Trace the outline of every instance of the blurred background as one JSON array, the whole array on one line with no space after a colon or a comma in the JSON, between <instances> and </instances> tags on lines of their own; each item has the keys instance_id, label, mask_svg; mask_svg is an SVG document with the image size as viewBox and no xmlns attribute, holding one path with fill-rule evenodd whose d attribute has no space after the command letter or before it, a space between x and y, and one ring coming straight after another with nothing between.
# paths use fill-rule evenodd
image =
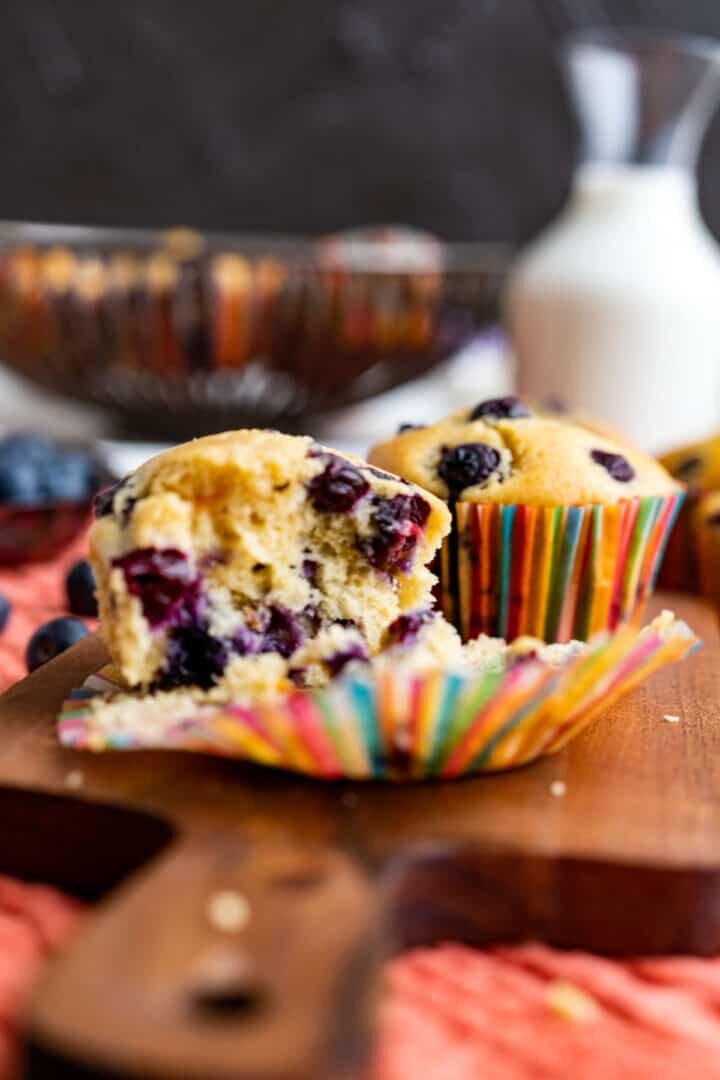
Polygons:
<instances>
[{"instance_id":1,"label":"blurred background","mask_svg":"<svg viewBox=\"0 0 720 1080\"><path fill-rule=\"evenodd\" d=\"M719 260L709 238L720 236L720 116L712 114L720 91L720 4L703 0L414 0L410 6L379 0L211 0L203 5L141 0L112 5L82 0L7 0L0 9L0 138L5 142L0 187L0 397L0 425L121 439L123 466L144 456L148 445L247 423L305 430L358 452L405 420L420 422L512 387L512 356L522 353L521 390L540 400L566 392L567 404L605 414L650 449L659 448L652 429L639 423L638 399L665 435L662 446L710 431L720 419ZM617 295L646 280L630 319L607 304L607 283L587 282L595 308L557 307L558 287L516 260L556 217L578 186L581 134L604 124L615 133L636 124L615 164L663 166L648 194L621 208L621 247L599 234L588 248L564 250L565 287L589 261L626 267L629 282L611 282ZM589 27L705 35L702 58L664 44L582 73L591 115L578 119L578 85L571 89L560 59L568 36ZM689 192L662 193L677 163L665 152L687 109L696 111L701 150L682 159ZM679 407L670 384L686 352L694 353L697 378L684 383L695 398ZM522 302L511 334L506 316L507 283L514 272ZM627 349L644 358L627 385ZM660 265L674 266L675 280L657 281ZM178 225L197 231L168 237L161 231ZM625 327L610 342L597 327ZM660 317L673 304L679 312L671 326ZM645 238L638 238L634 223L646 218Z\"/></svg>"},{"instance_id":2,"label":"blurred background","mask_svg":"<svg viewBox=\"0 0 720 1080\"><path fill-rule=\"evenodd\" d=\"M375 0L212 0L199 4L157 0L125 0L121 5L78 0L5 0L0 9L0 132L4 163L0 179L0 217L23 220L159 226L186 224L205 229L321 234L375 221L397 221L431 230L446 239L523 243L554 215L567 193L578 135L558 68L556 46L567 30L588 25L622 25L720 36L720 5L714 0L419 0L407 4ZM713 231L720 235L720 119L708 132L700 169L702 208Z\"/></svg>"}]
</instances>

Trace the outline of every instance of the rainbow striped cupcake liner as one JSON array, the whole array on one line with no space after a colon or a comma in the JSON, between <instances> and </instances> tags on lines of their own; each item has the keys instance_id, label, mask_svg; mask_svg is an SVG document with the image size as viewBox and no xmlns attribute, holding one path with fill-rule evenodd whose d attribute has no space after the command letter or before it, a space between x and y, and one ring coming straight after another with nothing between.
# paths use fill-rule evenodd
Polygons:
<instances>
[{"instance_id":1,"label":"rainbow striped cupcake liner","mask_svg":"<svg viewBox=\"0 0 720 1080\"><path fill-rule=\"evenodd\" d=\"M665 497L632 498L610 505L561 506L547 507L461 503L454 504L454 529L442 548L439 564L439 594L445 617L455 624L465 641L484 634L512 640L525 633L550 642L587 640L602 630L614 631L624 620L637 622L652 591L669 536L683 500L683 493Z\"/></svg>"},{"instance_id":2,"label":"rainbow striped cupcake liner","mask_svg":"<svg viewBox=\"0 0 720 1080\"><path fill-rule=\"evenodd\" d=\"M409 781L427 779L441 780L517 767L560 750L601 711L656 670L689 654L700 642L683 622L659 620L641 631L627 623L615 633L603 633L558 667L532 656L507 668L470 675L439 671L419 676L397 668L340 678L324 690L293 690L274 703L251 707L238 703L213 704L183 703L158 707L156 699L125 699L124 707L91 700L118 688L104 671L93 677L64 704L58 723L59 739L64 747L89 751L169 750L197 751L241 759L326 780L336 779Z\"/></svg>"}]
</instances>

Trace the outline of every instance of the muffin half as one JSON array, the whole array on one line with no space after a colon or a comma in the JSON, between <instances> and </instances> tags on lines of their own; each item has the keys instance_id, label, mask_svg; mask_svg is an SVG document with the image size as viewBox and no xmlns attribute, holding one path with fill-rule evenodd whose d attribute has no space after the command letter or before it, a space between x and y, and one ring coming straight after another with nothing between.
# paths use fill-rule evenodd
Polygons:
<instances>
[{"instance_id":1,"label":"muffin half","mask_svg":"<svg viewBox=\"0 0 720 1080\"><path fill-rule=\"evenodd\" d=\"M101 625L112 659L128 686L155 691L184 687L256 687L259 692L288 679L300 685L317 685L338 673L345 663L374 656L397 633L404 617L431 607L435 577L427 568L449 528L450 517L441 500L407 482L322 447L310 440L261 429L218 434L179 446L152 459L98 499L89 553L97 581Z\"/></svg>"}]
</instances>

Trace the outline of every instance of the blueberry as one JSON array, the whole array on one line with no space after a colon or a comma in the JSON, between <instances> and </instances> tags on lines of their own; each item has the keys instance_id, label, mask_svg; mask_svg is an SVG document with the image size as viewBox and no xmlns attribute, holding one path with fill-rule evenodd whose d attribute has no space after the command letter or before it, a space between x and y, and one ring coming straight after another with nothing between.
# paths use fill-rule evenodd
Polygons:
<instances>
[{"instance_id":1,"label":"blueberry","mask_svg":"<svg viewBox=\"0 0 720 1080\"><path fill-rule=\"evenodd\" d=\"M40 486L43 498L48 501L82 501L89 497L94 487L93 463L86 455L79 452L59 453L56 458L39 469Z\"/></svg>"},{"instance_id":2,"label":"blueberry","mask_svg":"<svg viewBox=\"0 0 720 1080\"><path fill-rule=\"evenodd\" d=\"M200 621L190 625L172 628L168 636L165 666L153 685L154 690L170 690L183 686L191 685L208 689L216 683L223 673L228 660L229 652L226 644L208 633L206 625Z\"/></svg>"},{"instance_id":3,"label":"blueberry","mask_svg":"<svg viewBox=\"0 0 720 1080\"><path fill-rule=\"evenodd\" d=\"M530 410L516 397L510 396L486 400L476 405L469 415L469 420L472 421L483 418L492 419L526 418L531 415Z\"/></svg>"},{"instance_id":4,"label":"blueberry","mask_svg":"<svg viewBox=\"0 0 720 1080\"><path fill-rule=\"evenodd\" d=\"M287 658L300 647L305 637L304 625L312 620L312 608L307 609L298 616L292 614L288 609L278 605L256 608L248 618L247 624L236 631L232 643L233 651L242 656L273 652Z\"/></svg>"},{"instance_id":5,"label":"blueberry","mask_svg":"<svg viewBox=\"0 0 720 1080\"><path fill-rule=\"evenodd\" d=\"M0 633L5 629L11 612L12 606L10 601L4 594L0 593Z\"/></svg>"},{"instance_id":6,"label":"blueberry","mask_svg":"<svg viewBox=\"0 0 720 1080\"><path fill-rule=\"evenodd\" d=\"M306 558L302 560L300 571L303 578L308 581L311 586L315 587L317 584L317 575L319 567L317 561L309 558Z\"/></svg>"},{"instance_id":7,"label":"blueberry","mask_svg":"<svg viewBox=\"0 0 720 1080\"><path fill-rule=\"evenodd\" d=\"M270 607L270 617L263 635L263 643L262 652L276 652L286 659L301 646L304 638L304 634L298 622L291 612L279 605Z\"/></svg>"},{"instance_id":8,"label":"blueberry","mask_svg":"<svg viewBox=\"0 0 720 1080\"><path fill-rule=\"evenodd\" d=\"M434 614L428 609L422 609L399 616L389 627L387 632L388 638L388 645L410 645L416 640L422 626L432 620Z\"/></svg>"},{"instance_id":9,"label":"blueberry","mask_svg":"<svg viewBox=\"0 0 720 1080\"><path fill-rule=\"evenodd\" d=\"M44 465L54 460L58 452L56 447L46 436L30 433L23 433L10 436L0 440L0 462L29 463Z\"/></svg>"},{"instance_id":10,"label":"blueberry","mask_svg":"<svg viewBox=\"0 0 720 1080\"><path fill-rule=\"evenodd\" d=\"M184 553L176 549L138 548L121 557L114 559L112 565L123 571L128 592L140 599L145 617L152 627L173 623L186 623L196 617L199 604L199 579L191 569Z\"/></svg>"},{"instance_id":11,"label":"blueberry","mask_svg":"<svg viewBox=\"0 0 720 1080\"><path fill-rule=\"evenodd\" d=\"M0 501L26 505L33 505L48 502L79 502L88 499L96 484L96 466L92 457L82 451L66 450L56 446L42 435L16 435L0 441Z\"/></svg>"},{"instance_id":12,"label":"blueberry","mask_svg":"<svg viewBox=\"0 0 720 1080\"><path fill-rule=\"evenodd\" d=\"M344 649L338 651L325 659L325 663L329 670L332 677L336 677L344 668L348 663L356 661L367 663L369 659L366 648L359 642L355 642L350 644Z\"/></svg>"},{"instance_id":13,"label":"blueberry","mask_svg":"<svg viewBox=\"0 0 720 1080\"><path fill-rule=\"evenodd\" d=\"M418 495L399 494L389 499L375 498L372 518L373 534L358 541L358 546L373 567L384 572L403 571L410 569L414 553L430 513L430 505Z\"/></svg>"},{"instance_id":14,"label":"blueberry","mask_svg":"<svg viewBox=\"0 0 720 1080\"><path fill-rule=\"evenodd\" d=\"M622 455L615 453L594 448L591 452L591 457L594 462L604 467L613 480L623 483L631 482L635 477L635 470L627 459Z\"/></svg>"},{"instance_id":15,"label":"blueberry","mask_svg":"<svg viewBox=\"0 0 720 1080\"><path fill-rule=\"evenodd\" d=\"M712 527L720 526L720 512L717 512L706 518L706 524Z\"/></svg>"},{"instance_id":16,"label":"blueberry","mask_svg":"<svg viewBox=\"0 0 720 1080\"><path fill-rule=\"evenodd\" d=\"M320 512L342 513L351 511L355 506L370 490L370 485L358 468L347 461L333 454L321 454L326 464L324 471L309 482L307 486L313 507Z\"/></svg>"},{"instance_id":17,"label":"blueberry","mask_svg":"<svg viewBox=\"0 0 720 1080\"><path fill-rule=\"evenodd\" d=\"M32 672L39 667L60 654L83 638L88 635L88 629L82 621L73 617L58 617L40 626L33 634L28 643L26 650L26 662L28 670Z\"/></svg>"},{"instance_id":18,"label":"blueberry","mask_svg":"<svg viewBox=\"0 0 720 1080\"><path fill-rule=\"evenodd\" d=\"M14 462L0 459L0 502L21 505L32 505L43 501L43 497L40 478L36 465L29 461L20 461Z\"/></svg>"},{"instance_id":19,"label":"blueberry","mask_svg":"<svg viewBox=\"0 0 720 1080\"><path fill-rule=\"evenodd\" d=\"M442 447L440 462L437 469L439 475L447 485L451 496L456 497L466 488L482 483L496 471L500 464L500 453L494 448L484 443L466 443L451 447Z\"/></svg>"},{"instance_id":20,"label":"blueberry","mask_svg":"<svg viewBox=\"0 0 720 1080\"><path fill-rule=\"evenodd\" d=\"M87 560L79 560L70 568L65 580L66 592L70 611L77 615L97 616L98 609L95 591L96 584L93 571Z\"/></svg>"}]
</instances>

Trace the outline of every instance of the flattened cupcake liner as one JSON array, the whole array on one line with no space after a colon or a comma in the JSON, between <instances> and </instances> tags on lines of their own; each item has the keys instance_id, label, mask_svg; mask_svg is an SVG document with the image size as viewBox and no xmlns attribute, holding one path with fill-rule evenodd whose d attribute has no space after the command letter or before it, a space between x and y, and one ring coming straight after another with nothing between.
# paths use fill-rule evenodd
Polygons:
<instances>
[{"instance_id":1,"label":"flattened cupcake liner","mask_svg":"<svg viewBox=\"0 0 720 1080\"><path fill-rule=\"evenodd\" d=\"M98 706L89 700L117 688L106 671L92 677L64 706L58 721L59 742L71 749L97 751L159 749L196 751L237 758L322 779L393 780L446 779L513 768L560 750L601 711L654 671L689 654L700 643L684 622L660 620L641 631L627 623L615 633L601 633L579 653L573 653L558 667L530 654L506 669L467 674L439 671L418 676L398 668L342 677L323 690L297 690L265 705L188 703L157 708L157 700L139 698L123 708Z\"/></svg>"},{"instance_id":2,"label":"flattened cupcake liner","mask_svg":"<svg viewBox=\"0 0 720 1080\"><path fill-rule=\"evenodd\" d=\"M453 507L454 529L444 544L439 561L440 599L445 616L454 623L465 641L484 634L511 639L526 634L552 642L589 639L601 630L613 630L626 620L638 621L654 586L667 541L683 499L682 492L665 497L637 497L609 505L539 507L535 506L457 503Z\"/></svg>"}]
</instances>

